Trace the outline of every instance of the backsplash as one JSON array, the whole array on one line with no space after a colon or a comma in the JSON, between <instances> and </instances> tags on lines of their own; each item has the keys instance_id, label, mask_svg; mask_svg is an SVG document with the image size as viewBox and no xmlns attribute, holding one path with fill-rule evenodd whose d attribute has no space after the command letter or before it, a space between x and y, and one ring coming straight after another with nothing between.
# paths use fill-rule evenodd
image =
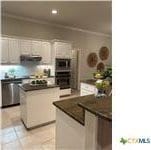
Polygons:
<instances>
[{"instance_id":1,"label":"backsplash","mask_svg":"<svg viewBox=\"0 0 151 150\"><path fill-rule=\"evenodd\" d=\"M51 75L52 75L56 74L54 72L54 67L50 65L43 65L27 64L23 64L21 65L1 65L0 68L0 78L4 78L5 72L7 72L7 73L12 70L14 70L14 75L18 77L33 75L33 74L43 72L43 69L47 69L50 68L51 70Z\"/></svg>"}]
</instances>

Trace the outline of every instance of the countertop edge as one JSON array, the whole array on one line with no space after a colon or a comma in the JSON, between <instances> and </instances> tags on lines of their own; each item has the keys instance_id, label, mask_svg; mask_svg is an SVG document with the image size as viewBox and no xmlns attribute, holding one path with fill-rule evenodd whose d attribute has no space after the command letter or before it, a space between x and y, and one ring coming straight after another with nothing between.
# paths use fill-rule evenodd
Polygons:
<instances>
[{"instance_id":1,"label":"countertop edge","mask_svg":"<svg viewBox=\"0 0 151 150\"><path fill-rule=\"evenodd\" d=\"M79 103L77 104L81 107L85 110L86 110L99 117L103 117L101 118L105 119L109 121L113 121L112 120L111 118L107 116L102 113L94 111L88 107L81 103Z\"/></svg>"},{"instance_id":2,"label":"countertop edge","mask_svg":"<svg viewBox=\"0 0 151 150\"><path fill-rule=\"evenodd\" d=\"M56 76L49 76L51 77L43 78L33 78L27 77L23 77L9 78L0 78L0 81L7 81L20 80L31 79L35 80L38 79L36 80L45 79L54 78Z\"/></svg>"},{"instance_id":3,"label":"countertop edge","mask_svg":"<svg viewBox=\"0 0 151 150\"><path fill-rule=\"evenodd\" d=\"M69 116L79 123L84 126L84 122L81 122L81 121L77 119L69 113L60 107L55 103L58 101L54 102L53 101L53 105L60 109L62 111Z\"/></svg>"},{"instance_id":4,"label":"countertop edge","mask_svg":"<svg viewBox=\"0 0 151 150\"><path fill-rule=\"evenodd\" d=\"M18 84L18 85L23 91L27 92L40 90L44 90L54 88L58 88L60 86L56 85L51 86L47 87L49 86L40 88L32 89L28 89L24 88L22 84Z\"/></svg>"}]
</instances>

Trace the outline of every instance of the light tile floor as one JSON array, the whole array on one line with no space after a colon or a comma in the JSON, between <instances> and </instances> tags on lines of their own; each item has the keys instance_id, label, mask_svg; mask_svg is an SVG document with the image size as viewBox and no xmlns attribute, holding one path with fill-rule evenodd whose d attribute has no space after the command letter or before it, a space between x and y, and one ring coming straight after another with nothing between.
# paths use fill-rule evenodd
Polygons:
<instances>
[{"instance_id":1,"label":"light tile floor","mask_svg":"<svg viewBox=\"0 0 151 150\"><path fill-rule=\"evenodd\" d=\"M55 150L55 123L54 123L44 126L34 129L30 130L26 130L23 124L20 119L20 106L14 106L16 107L12 107L1 109L1 113L0 124L1 122L0 136L1 146L2 150ZM66 97L62 97L61 100L62 100L74 97L79 96L79 92L72 92L74 93L70 96Z\"/></svg>"}]
</instances>

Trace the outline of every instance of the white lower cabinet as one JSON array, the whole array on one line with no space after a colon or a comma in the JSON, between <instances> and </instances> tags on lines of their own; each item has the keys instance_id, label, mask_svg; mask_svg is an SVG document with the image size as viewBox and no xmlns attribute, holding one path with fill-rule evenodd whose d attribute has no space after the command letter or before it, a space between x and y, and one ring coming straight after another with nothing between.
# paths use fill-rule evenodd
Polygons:
<instances>
[{"instance_id":1,"label":"white lower cabinet","mask_svg":"<svg viewBox=\"0 0 151 150\"><path fill-rule=\"evenodd\" d=\"M56 150L85 150L85 126L82 125L69 116L65 113L59 109L57 107L56 115L57 113L56 124Z\"/></svg>"},{"instance_id":2,"label":"white lower cabinet","mask_svg":"<svg viewBox=\"0 0 151 150\"><path fill-rule=\"evenodd\" d=\"M80 96L82 96L94 94L96 93L96 89L94 85L92 85L85 83L81 83L80 92Z\"/></svg>"},{"instance_id":3,"label":"white lower cabinet","mask_svg":"<svg viewBox=\"0 0 151 150\"><path fill-rule=\"evenodd\" d=\"M55 120L56 118L56 109L53 105L52 103L59 100L59 95L58 95L60 88L58 87L54 87L56 88L51 88L39 90L29 91L25 91L20 88L20 104L21 114L21 118L27 128L31 128L48 123Z\"/></svg>"}]
</instances>

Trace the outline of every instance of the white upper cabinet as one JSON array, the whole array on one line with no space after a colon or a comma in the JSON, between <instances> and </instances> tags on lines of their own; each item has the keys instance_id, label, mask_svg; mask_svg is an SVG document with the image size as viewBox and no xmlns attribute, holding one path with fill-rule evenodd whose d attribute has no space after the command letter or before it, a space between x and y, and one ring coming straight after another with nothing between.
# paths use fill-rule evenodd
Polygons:
<instances>
[{"instance_id":1,"label":"white upper cabinet","mask_svg":"<svg viewBox=\"0 0 151 150\"><path fill-rule=\"evenodd\" d=\"M21 40L20 42L21 54L24 55L30 55L31 53L31 40Z\"/></svg>"},{"instance_id":2,"label":"white upper cabinet","mask_svg":"<svg viewBox=\"0 0 151 150\"><path fill-rule=\"evenodd\" d=\"M1 53L0 53L2 57L1 58L1 63L4 64L19 64L20 62L20 55L40 55L42 58L41 64L51 64L52 62L52 54L51 43L46 41L35 40L23 39L19 39L11 37L2 37L1 42Z\"/></svg>"},{"instance_id":3,"label":"white upper cabinet","mask_svg":"<svg viewBox=\"0 0 151 150\"><path fill-rule=\"evenodd\" d=\"M9 49L8 42L8 38L2 38L1 41L2 39L1 52L1 63L9 63Z\"/></svg>"},{"instance_id":4,"label":"white upper cabinet","mask_svg":"<svg viewBox=\"0 0 151 150\"><path fill-rule=\"evenodd\" d=\"M53 47L55 51L55 55L57 55L54 57L61 58L71 58L71 54L72 48L71 43L58 42L54 42L54 43Z\"/></svg>"},{"instance_id":5,"label":"white upper cabinet","mask_svg":"<svg viewBox=\"0 0 151 150\"><path fill-rule=\"evenodd\" d=\"M18 64L20 61L20 44L18 39L9 38L9 62L13 64Z\"/></svg>"},{"instance_id":6,"label":"white upper cabinet","mask_svg":"<svg viewBox=\"0 0 151 150\"><path fill-rule=\"evenodd\" d=\"M42 63L46 64L50 64L51 62L51 44L48 42L42 42L42 50L41 48L42 53L41 51L42 57Z\"/></svg>"},{"instance_id":7,"label":"white upper cabinet","mask_svg":"<svg viewBox=\"0 0 151 150\"><path fill-rule=\"evenodd\" d=\"M31 48L31 54L34 55L41 55L42 47L42 42L40 41L32 41Z\"/></svg>"}]
</instances>

